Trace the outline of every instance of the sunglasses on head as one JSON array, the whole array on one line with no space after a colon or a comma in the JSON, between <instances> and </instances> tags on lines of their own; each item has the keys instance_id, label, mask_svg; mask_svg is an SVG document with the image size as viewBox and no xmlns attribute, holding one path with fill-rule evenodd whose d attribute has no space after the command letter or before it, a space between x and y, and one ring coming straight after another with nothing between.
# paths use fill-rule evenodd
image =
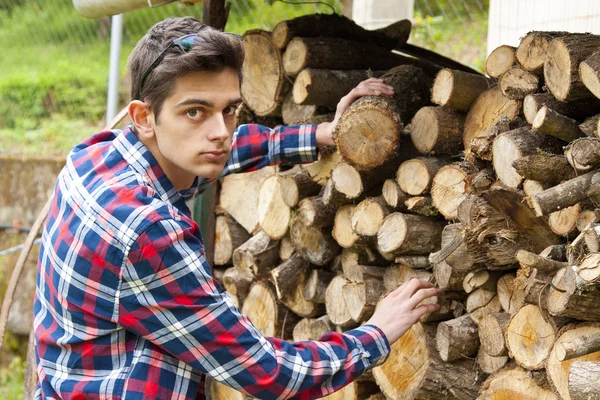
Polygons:
<instances>
[{"instance_id":1,"label":"sunglasses on head","mask_svg":"<svg viewBox=\"0 0 600 400\"><path fill-rule=\"evenodd\" d=\"M179 48L182 53L188 53L194 46L195 41L204 41L204 38L195 34L190 34L173 40L157 57L143 73L138 91L136 95L136 99L141 100L141 94L142 94L145 81L148 76L163 60L171 48L175 47ZM242 36L234 33L224 32L225 33L234 36L240 40L242 40Z\"/></svg>"}]
</instances>

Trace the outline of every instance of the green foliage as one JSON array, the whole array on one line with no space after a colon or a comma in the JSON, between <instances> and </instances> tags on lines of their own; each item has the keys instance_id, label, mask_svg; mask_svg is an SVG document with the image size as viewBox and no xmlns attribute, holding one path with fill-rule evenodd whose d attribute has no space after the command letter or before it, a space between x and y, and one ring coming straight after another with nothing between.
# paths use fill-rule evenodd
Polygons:
<instances>
[{"instance_id":1,"label":"green foliage","mask_svg":"<svg viewBox=\"0 0 600 400\"><path fill-rule=\"evenodd\" d=\"M14 357L10 363L9 366L0 370L0 398L7 400L19 400L23 399L24 393L25 362L21 357L20 357Z\"/></svg>"}]
</instances>

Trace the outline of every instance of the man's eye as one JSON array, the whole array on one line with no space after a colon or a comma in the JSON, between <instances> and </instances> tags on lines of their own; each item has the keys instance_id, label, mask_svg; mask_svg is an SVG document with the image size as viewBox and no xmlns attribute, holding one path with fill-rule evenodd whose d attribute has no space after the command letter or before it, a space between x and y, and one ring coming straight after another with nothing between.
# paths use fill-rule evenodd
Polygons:
<instances>
[{"instance_id":1,"label":"man's eye","mask_svg":"<svg viewBox=\"0 0 600 400\"><path fill-rule=\"evenodd\" d=\"M202 118L202 111L197 109L191 109L186 112L186 114L190 119L194 120L198 120Z\"/></svg>"},{"instance_id":2,"label":"man's eye","mask_svg":"<svg viewBox=\"0 0 600 400\"><path fill-rule=\"evenodd\" d=\"M236 109L237 111L237 106L229 106L223 110L223 113L226 115L231 116L235 115Z\"/></svg>"}]
</instances>

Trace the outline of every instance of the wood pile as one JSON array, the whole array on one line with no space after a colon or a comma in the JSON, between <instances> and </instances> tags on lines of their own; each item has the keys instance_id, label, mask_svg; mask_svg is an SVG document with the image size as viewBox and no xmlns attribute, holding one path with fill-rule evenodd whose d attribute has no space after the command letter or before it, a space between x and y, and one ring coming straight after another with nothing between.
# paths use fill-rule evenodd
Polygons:
<instances>
[{"instance_id":1,"label":"wood pile","mask_svg":"<svg viewBox=\"0 0 600 400\"><path fill-rule=\"evenodd\" d=\"M408 35L402 22L387 30L364 31L343 18L338 31L324 19L332 16L310 16L280 23L272 33L250 31L245 36L247 56L243 95L251 119L270 118L284 123L313 122L331 115L338 100L369 74L380 76L396 89L393 97L365 96L347 108L335 132L337 149L320 149L318 162L303 166L270 168L224 178L216 223L215 274L234 301L264 334L295 341L316 340L327 331L343 332L369 320L380 298L414 277L430 281L443 290L439 311L425 316L394 345L386 362L328 399L600 399L600 181L600 99L600 36L559 32L530 32L517 48L502 46L491 53L485 68L489 77L442 65L431 55L406 60L389 49L401 49ZM214 382L211 390L217 398L245 398ZM259 85L249 82L258 77L264 80Z\"/></svg>"}]
</instances>

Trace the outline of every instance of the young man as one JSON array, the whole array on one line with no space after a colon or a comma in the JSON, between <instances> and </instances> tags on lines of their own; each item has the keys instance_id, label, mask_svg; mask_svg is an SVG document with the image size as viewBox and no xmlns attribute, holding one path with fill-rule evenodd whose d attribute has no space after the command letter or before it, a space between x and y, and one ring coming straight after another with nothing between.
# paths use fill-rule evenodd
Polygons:
<instances>
[{"instance_id":1,"label":"young man","mask_svg":"<svg viewBox=\"0 0 600 400\"><path fill-rule=\"evenodd\" d=\"M262 336L232 302L212 276L205 259L201 235L184 201L223 174L248 171L285 160L297 163L315 161L318 145L333 144L331 130L345 108L361 95L388 95L393 92L378 79L364 81L339 103L334 123L270 129L256 125L244 125L235 130L235 111L240 102L240 75L244 52L237 36L214 31L191 17L158 22L138 44L130 56L133 100L128 107L133 125L121 131L101 131L73 149L56 183L53 204L44 230L39 260L34 322L39 382L35 398L90 399L184 399L205 398L204 384L206 376L258 398L319 398L335 391L385 360L391 345L423 314L437 309L435 305L417 306L423 299L439 294L429 283L413 280L384 298L368 324L344 333L327 333L319 341L294 343Z\"/></svg>"}]
</instances>

